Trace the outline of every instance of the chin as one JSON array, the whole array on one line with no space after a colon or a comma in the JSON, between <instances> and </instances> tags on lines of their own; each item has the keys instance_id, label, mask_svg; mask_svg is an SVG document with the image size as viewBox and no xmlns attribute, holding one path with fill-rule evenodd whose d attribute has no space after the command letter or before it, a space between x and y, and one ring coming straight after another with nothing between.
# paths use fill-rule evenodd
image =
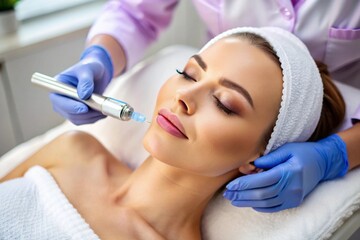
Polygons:
<instances>
[{"instance_id":1,"label":"chin","mask_svg":"<svg viewBox=\"0 0 360 240\"><path fill-rule=\"evenodd\" d=\"M158 159L164 154L166 147L165 142L164 144L163 140L159 134L156 134L156 131L153 131L150 127L149 129L145 134L142 142L145 149L151 156Z\"/></svg>"},{"instance_id":2,"label":"chin","mask_svg":"<svg viewBox=\"0 0 360 240\"><path fill-rule=\"evenodd\" d=\"M145 134L142 140L142 143L146 151L149 152L152 156L152 151L153 153L152 149L153 147L151 143L151 136L150 136L151 134L149 133L150 129L150 127Z\"/></svg>"}]
</instances>

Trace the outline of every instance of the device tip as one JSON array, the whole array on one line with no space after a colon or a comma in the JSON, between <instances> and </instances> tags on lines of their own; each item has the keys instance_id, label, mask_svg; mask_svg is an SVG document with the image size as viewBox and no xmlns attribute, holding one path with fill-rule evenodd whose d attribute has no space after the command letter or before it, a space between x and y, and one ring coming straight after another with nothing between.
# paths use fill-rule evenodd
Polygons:
<instances>
[{"instance_id":1,"label":"device tip","mask_svg":"<svg viewBox=\"0 0 360 240\"><path fill-rule=\"evenodd\" d=\"M139 113L135 112L134 111L131 117L132 119L139 122L149 122L147 121L146 121L146 117L143 115Z\"/></svg>"}]
</instances>

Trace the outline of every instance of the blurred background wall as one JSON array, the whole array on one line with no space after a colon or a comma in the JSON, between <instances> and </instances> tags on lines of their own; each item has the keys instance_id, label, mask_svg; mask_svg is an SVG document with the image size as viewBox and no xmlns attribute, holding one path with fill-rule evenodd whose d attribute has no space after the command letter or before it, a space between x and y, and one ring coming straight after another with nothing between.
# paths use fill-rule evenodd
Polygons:
<instances>
[{"instance_id":1,"label":"blurred background wall","mask_svg":"<svg viewBox=\"0 0 360 240\"><path fill-rule=\"evenodd\" d=\"M52 1L47 1L44 9L30 1L44 1L42 0L23 0L18 7L18 30L0 37L0 156L15 146L45 132L61 123L65 120L55 113L54 114L47 92L34 86L30 83L31 76L34 72L38 72L53 76L77 62L83 49L86 36L89 28L106 1L100 1L78 0L79 5L75 5L73 0L70 7L58 6L60 1L53 1L54 6L52 7ZM171 25L160 37L158 41L149 48L145 55L147 57L167 46L181 44L199 47L204 43L205 30L203 25L196 14L191 1L183 0L178 5ZM55 5L58 9L54 11Z\"/></svg>"}]
</instances>

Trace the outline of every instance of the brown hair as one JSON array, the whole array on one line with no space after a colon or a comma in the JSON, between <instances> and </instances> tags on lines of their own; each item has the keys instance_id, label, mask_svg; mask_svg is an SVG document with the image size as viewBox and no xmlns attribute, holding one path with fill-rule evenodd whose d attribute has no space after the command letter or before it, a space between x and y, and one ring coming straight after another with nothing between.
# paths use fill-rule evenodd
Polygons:
<instances>
[{"instance_id":1,"label":"brown hair","mask_svg":"<svg viewBox=\"0 0 360 240\"><path fill-rule=\"evenodd\" d=\"M345 103L343 98L340 92L332 80L326 65L320 61L316 61L321 77L323 82L324 90L323 104L320 118L317 126L309 140L310 141L315 141L323 138L336 131L342 122L345 116Z\"/></svg>"},{"instance_id":2,"label":"brown hair","mask_svg":"<svg viewBox=\"0 0 360 240\"><path fill-rule=\"evenodd\" d=\"M323 138L335 132L342 122L344 118L345 114L345 103L341 94L338 89L333 82L328 71L327 66L323 63L316 61L322 80L324 89L324 93L323 104L320 118L317 126L312 135L307 141L315 141ZM233 34L232 36L239 37L247 41L252 45L261 49L271 57L280 67L281 65L279 58L276 53L272 46L263 38L253 33L245 32ZM267 133L264 138L266 144L270 138L274 126L272 126Z\"/></svg>"}]
</instances>

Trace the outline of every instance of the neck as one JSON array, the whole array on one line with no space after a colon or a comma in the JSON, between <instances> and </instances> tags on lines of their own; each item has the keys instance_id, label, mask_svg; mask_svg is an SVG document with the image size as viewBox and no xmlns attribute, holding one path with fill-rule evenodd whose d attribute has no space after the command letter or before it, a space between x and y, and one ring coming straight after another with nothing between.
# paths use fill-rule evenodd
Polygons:
<instances>
[{"instance_id":1,"label":"neck","mask_svg":"<svg viewBox=\"0 0 360 240\"><path fill-rule=\"evenodd\" d=\"M216 191L226 182L236 175L234 172L218 177L210 177L202 176L184 171L168 165L153 158L149 157L128 179L116 193L117 203L122 206L128 207L140 214L150 225L167 239L201 239L200 231L201 217L208 203Z\"/></svg>"}]
</instances>

